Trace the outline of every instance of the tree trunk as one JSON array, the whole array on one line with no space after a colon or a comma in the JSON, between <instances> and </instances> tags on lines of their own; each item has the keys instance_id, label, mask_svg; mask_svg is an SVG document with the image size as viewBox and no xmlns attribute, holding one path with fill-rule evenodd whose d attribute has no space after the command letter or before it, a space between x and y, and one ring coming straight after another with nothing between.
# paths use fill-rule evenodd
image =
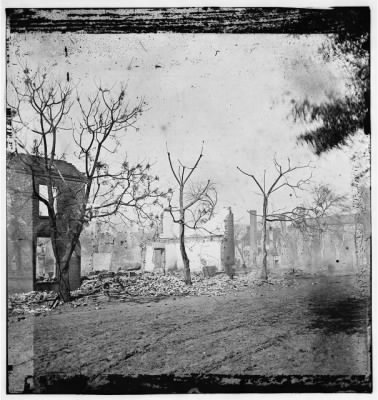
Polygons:
<instances>
[{"instance_id":1,"label":"tree trunk","mask_svg":"<svg viewBox=\"0 0 378 400\"><path fill-rule=\"evenodd\" d=\"M67 268L63 268L60 272L59 281L59 295L61 300L65 302L67 302L71 300L70 290L69 275L69 269Z\"/></svg>"},{"instance_id":2,"label":"tree trunk","mask_svg":"<svg viewBox=\"0 0 378 400\"><path fill-rule=\"evenodd\" d=\"M69 267L70 261L72 257L73 250L71 250L72 243L64 243L65 241L62 237L58 238L59 244L56 245L57 252L55 256L57 268L57 277L59 284L59 296L62 301L67 302L71 300L70 290L71 291L69 279Z\"/></svg>"},{"instance_id":3,"label":"tree trunk","mask_svg":"<svg viewBox=\"0 0 378 400\"><path fill-rule=\"evenodd\" d=\"M266 280L268 279L267 262L267 258L266 237L266 221L267 209L268 201L266 196L264 196L263 209L263 224L262 228L263 242L263 257L262 266L261 279Z\"/></svg>"},{"instance_id":4,"label":"tree trunk","mask_svg":"<svg viewBox=\"0 0 378 400\"><path fill-rule=\"evenodd\" d=\"M185 227L183 223L180 223L180 232L179 236L180 240L180 250L184 266L184 279L186 284L188 285L192 285L190 268L190 264L189 259L186 252L185 245L185 235L184 231Z\"/></svg>"},{"instance_id":5,"label":"tree trunk","mask_svg":"<svg viewBox=\"0 0 378 400\"><path fill-rule=\"evenodd\" d=\"M179 225L180 229L179 231L180 249L184 267L184 280L187 285L192 285L189 259L186 252L185 245L185 221L184 198L184 186L182 183L180 186L179 200L180 210L180 221Z\"/></svg>"}]
</instances>

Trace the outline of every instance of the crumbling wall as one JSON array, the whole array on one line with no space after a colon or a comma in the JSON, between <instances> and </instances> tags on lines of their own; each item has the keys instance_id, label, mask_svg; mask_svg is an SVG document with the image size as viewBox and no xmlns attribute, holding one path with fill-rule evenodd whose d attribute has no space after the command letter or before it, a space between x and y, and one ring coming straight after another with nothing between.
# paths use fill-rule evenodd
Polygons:
<instances>
[{"instance_id":1,"label":"crumbling wall","mask_svg":"<svg viewBox=\"0 0 378 400\"><path fill-rule=\"evenodd\" d=\"M16 154L7 158L7 244L8 288L10 292L27 292L32 290L36 287L37 277L36 273L37 255L36 249L38 238L50 238L49 218L40 214L40 203L34 195L32 176L26 164ZM72 225L78 211L77 203L80 198L83 182L78 179L71 179L66 176L63 182L61 177L55 177L54 187L57 191L56 210L62 217L57 220L60 235L59 240L69 245ZM80 250L78 246L70 264L69 279L72 284L71 288L76 290L80 285ZM39 171L35 176L35 184L37 188L47 184L47 178Z\"/></svg>"},{"instance_id":2,"label":"crumbling wall","mask_svg":"<svg viewBox=\"0 0 378 400\"><path fill-rule=\"evenodd\" d=\"M221 257L221 235L215 237L195 238L188 237L185 241L186 249L190 262L190 268L192 272L202 272L202 268L205 266L215 266L219 272L222 268ZM146 246L144 260L144 270L149 272L156 271L157 267L156 262L154 259L154 251L157 249L164 249L165 265L165 271L183 270L183 264L178 240L162 240L158 242L153 242Z\"/></svg>"},{"instance_id":3,"label":"crumbling wall","mask_svg":"<svg viewBox=\"0 0 378 400\"><path fill-rule=\"evenodd\" d=\"M111 232L107 231L101 232L101 224L97 224L82 232L82 252L83 274L86 274L92 271L99 271L104 270L117 272L119 269L142 268L142 249L137 237L125 232Z\"/></svg>"},{"instance_id":4,"label":"crumbling wall","mask_svg":"<svg viewBox=\"0 0 378 400\"><path fill-rule=\"evenodd\" d=\"M199 239L195 241L188 243L187 250L189 258L191 262L191 270L194 272L201 272L204 266L215 266L219 272L222 268L221 257L221 238L211 240L207 239Z\"/></svg>"},{"instance_id":5,"label":"crumbling wall","mask_svg":"<svg viewBox=\"0 0 378 400\"><path fill-rule=\"evenodd\" d=\"M257 242L257 219L256 210L250 210L249 212L250 216L249 239L249 266L251 267L256 266L257 262L258 249Z\"/></svg>"},{"instance_id":6,"label":"crumbling wall","mask_svg":"<svg viewBox=\"0 0 378 400\"><path fill-rule=\"evenodd\" d=\"M33 264L34 253L33 246L33 212L32 185L31 176L16 172L8 169L7 174L7 259L8 293L23 292L28 292L33 290L34 277Z\"/></svg>"},{"instance_id":7,"label":"crumbling wall","mask_svg":"<svg viewBox=\"0 0 378 400\"><path fill-rule=\"evenodd\" d=\"M230 207L228 214L225 219L224 224L225 222L225 227L224 236L222 242L222 247L221 255L222 265L225 272L230 275L232 274L232 269L235 264L235 249L234 226L234 221L233 214Z\"/></svg>"}]
</instances>

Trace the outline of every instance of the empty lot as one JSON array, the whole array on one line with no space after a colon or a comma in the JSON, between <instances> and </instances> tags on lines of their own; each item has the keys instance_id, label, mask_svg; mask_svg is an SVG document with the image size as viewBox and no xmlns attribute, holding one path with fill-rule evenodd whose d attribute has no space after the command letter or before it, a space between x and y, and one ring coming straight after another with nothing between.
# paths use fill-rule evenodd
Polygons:
<instances>
[{"instance_id":1,"label":"empty lot","mask_svg":"<svg viewBox=\"0 0 378 400\"><path fill-rule=\"evenodd\" d=\"M101 385L102 378L108 374L119 374L123 376L172 374L179 377L190 374L261 375L370 375L368 300L360 296L351 277L300 279L297 286L284 287L276 285L266 285L219 297L181 297L150 300L146 299L123 303L115 301L101 304L99 310L93 305L81 308L72 308L69 303L45 316L30 317L18 322L13 321L8 324L8 364L12 366L9 375L9 391L14 392L23 391L24 377L29 374L37 376L53 374L70 375L84 375L91 381L91 385Z\"/></svg>"}]
</instances>

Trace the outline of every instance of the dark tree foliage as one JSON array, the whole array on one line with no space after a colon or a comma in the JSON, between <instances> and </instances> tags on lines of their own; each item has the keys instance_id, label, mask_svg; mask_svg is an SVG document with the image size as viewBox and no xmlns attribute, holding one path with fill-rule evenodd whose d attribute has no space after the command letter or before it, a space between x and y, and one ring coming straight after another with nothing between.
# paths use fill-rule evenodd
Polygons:
<instances>
[{"instance_id":1,"label":"dark tree foliage","mask_svg":"<svg viewBox=\"0 0 378 400\"><path fill-rule=\"evenodd\" d=\"M328 42L319 50L326 62L336 58L343 61L345 66L350 73L351 77L348 83L349 94L342 98L337 98L332 95L328 95L328 101L320 104L315 104L306 99L300 102L293 101L293 119L316 124L314 127L299 135L298 142L310 144L317 155L346 144L349 138L361 130L367 135L371 133L370 120L370 59L369 55L370 41L368 34L356 35L344 33L330 36Z\"/></svg>"}]
</instances>

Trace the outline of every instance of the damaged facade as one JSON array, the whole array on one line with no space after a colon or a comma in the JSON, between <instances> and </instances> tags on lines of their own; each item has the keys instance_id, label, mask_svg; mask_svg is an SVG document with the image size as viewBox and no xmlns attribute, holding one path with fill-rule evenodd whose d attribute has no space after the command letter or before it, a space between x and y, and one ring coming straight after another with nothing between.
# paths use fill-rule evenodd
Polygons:
<instances>
[{"instance_id":1,"label":"damaged facade","mask_svg":"<svg viewBox=\"0 0 378 400\"><path fill-rule=\"evenodd\" d=\"M294 266L315 272L321 269L343 273L356 272L357 262L357 256L355 244L356 220L353 214L347 215L333 215L324 218L322 222L323 228L321 233L316 231L302 232L295 229L290 229L288 233L288 241L290 244L290 261Z\"/></svg>"},{"instance_id":2,"label":"damaged facade","mask_svg":"<svg viewBox=\"0 0 378 400\"><path fill-rule=\"evenodd\" d=\"M46 206L34 196L33 183L33 177L36 189L42 197L47 197L47 177L39 157L25 154L8 153L6 169L7 173L7 266L8 288L9 292L26 292L39 289L57 289L57 274L50 236L49 219ZM77 197L84 188L85 182L81 173L70 163L57 159L54 164L56 171L53 175L54 182L55 204L56 213L69 216L77 203ZM69 276L72 291L80 286L81 255L79 243L74 252L70 263Z\"/></svg>"},{"instance_id":3,"label":"damaged facade","mask_svg":"<svg viewBox=\"0 0 378 400\"><path fill-rule=\"evenodd\" d=\"M55 260L50 239L49 220L46 207L33 194L32 174L40 194L45 197L47 177L35 156L8 153L7 158L7 268L9 293L26 292L38 289L54 289L56 278ZM369 265L371 240L371 233L368 229L370 221L370 209L363 213L327 217L323 222L324 230L320 236L317 232L304 233L285 223L267 224L268 270L273 271L292 269L303 269L313 272L328 270L338 273L356 273L361 265ZM146 233L142 230L128 227L122 231L116 231L107 224L96 221L84 230L81 236L81 242L74 251L70 265L69 277L72 291L79 287L81 276L93 271L114 271L132 269L165 273L183 269L177 224L173 223L169 212L163 212L159 232L152 240L153 232ZM230 272L236 268L259 269L262 263L262 236L255 209L249 212L249 225L242 225L242 235L237 235L238 225L234 225L233 213L230 208L211 220L205 230L187 231L185 244L192 272ZM72 164L58 160L56 166L58 171L55 177L56 211L69 215L76 205L75 196L83 189L85 182L82 175Z\"/></svg>"},{"instance_id":4,"label":"damaged facade","mask_svg":"<svg viewBox=\"0 0 378 400\"><path fill-rule=\"evenodd\" d=\"M81 234L83 275L93 271L109 271L116 272L119 270L140 269L142 265L142 259L143 243L148 235L141 229L133 229L129 226L123 231L119 231L113 228L108 224L98 220L91 223Z\"/></svg>"},{"instance_id":5,"label":"damaged facade","mask_svg":"<svg viewBox=\"0 0 378 400\"><path fill-rule=\"evenodd\" d=\"M267 224L267 237L268 267L271 271L283 269L304 269L311 272L318 272L322 270L344 273L355 273L360 263L366 263L366 258L358 253L358 228L360 224L356 215L349 214L347 215L334 215L326 217L321 221L322 229L321 233L315 228L315 222L308 221L309 230L302 232L298 229L284 222L273 224ZM250 226L243 226L242 234L237 240L237 253L236 262L237 266L244 264L248 267L253 268L262 264L262 231L257 228L256 211L250 211ZM310 224L314 225L312 230Z\"/></svg>"},{"instance_id":6,"label":"damaged facade","mask_svg":"<svg viewBox=\"0 0 378 400\"><path fill-rule=\"evenodd\" d=\"M354 215L349 215L336 215L327 217L323 223L324 230L320 235L317 231L305 233L284 222L267 225L267 239L266 243L268 255L267 260L269 270L277 272L294 269L303 269L310 272L331 271L337 273L356 273L358 263L363 262L356 251L356 231L358 224ZM249 211L250 225L238 225L234 228L233 215L230 209L227 215L222 217L222 223L211 233L198 230L185 238L185 244L189 259L191 271L196 272L203 272L206 267L210 267L215 271L222 271L230 273L232 269L246 268L251 269L258 269L262 264L263 253L262 248L262 230L258 227L256 210ZM148 243L144 250L143 259L143 267L145 271L166 272L184 269L181 256L177 225L173 223L168 212L164 212L162 217L161 230L157 239ZM239 235L234 234L234 229L238 231Z\"/></svg>"},{"instance_id":7,"label":"damaged facade","mask_svg":"<svg viewBox=\"0 0 378 400\"><path fill-rule=\"evenodd\" d=\"M190 268L192 272L214 271L226 271L235 264L235 254L233 224L233 215L230 208L226 213L222 213L211 221L211 226L207 226L205 230L189 231L185 238L185 246L190 262ZM174 271L183 269L183 263L180 251L180 246L178 234L178 225L173 222L168 211L162 213L160 232L157 239L148 243L145 248L144 254L143 267L145 271L164 272Z\"/></svg>"}]
</instances>

